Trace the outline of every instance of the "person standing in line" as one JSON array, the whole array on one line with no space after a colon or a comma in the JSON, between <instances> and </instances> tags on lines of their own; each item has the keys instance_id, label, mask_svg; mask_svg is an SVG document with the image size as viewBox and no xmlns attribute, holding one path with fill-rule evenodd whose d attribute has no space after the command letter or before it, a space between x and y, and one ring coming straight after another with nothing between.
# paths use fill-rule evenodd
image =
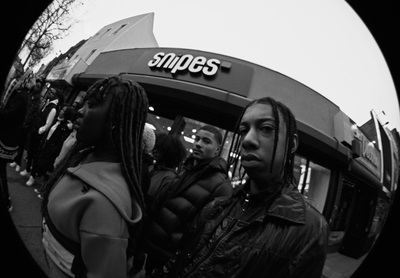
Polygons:
<instances>
[{"instance_id":1,"label":"person standing in line","mask_svg":"<svg viewBox=\"0 0 400 278\"><path fill-rule=\"evenodd\" d=\"M152 275L156 276L163 272L163 265L171 258L173 258L175 253L179 246L182 235L201 209L209 202L218 197L232 195L233 188L228 177L226 161L219 156L222 145L222 135L218 129L209 125L204 125L196 133L193 145L192 154L187 158L173 183L166 190L166 194L157 200L150 211L147 212L148 215L143 224L146 239L144 250L148 254L145 268L147 275Z\"/></svg>"},{"instance_id":2,"label":"person standing in line","mask_svg":"<svg viewBox=\"0 0 400 278\"><path fill-rule=\"evenodd\" d=\"M11 212L13 209L9 195L7 173L7 164L17 157L19 137L23 134L23 123L27 108L27 91L25 90L14 89L7 92L7 95L2 96L0 107L0 174L1 196L8 211Z\"/></svg>"},{"instance_id":3,"label":"person standing in line","mask_svg":"<svg viewBox=\"0 0 400 278\"><path fill-rule=\"evenodd\" d=\"M164 196L167 191L168 187L176 177L178 168L186 157L186 150L179 136L165 133L156 134L156 142L153 151L153 155L155 162L150 169L150 174L151 178L150 187L147 193L148 197L148 206L150 206L154 199L160 196Z\"/></svg>"},{"instance_id":4,"label":"person standing in line","mask_svg":"<svg viewBox=\"0 0 400 278\"><path fill-rule=\"evenodd\" d=\"M155 134L153 130L150 126L150 125L146 123L144 128L143 135L142 146L143 152L142 163L143 161L142 168L142 189L145 199L146 199L147 192L149 188L151 179L149 169L152 166L153 162L152 150L153 150L155 143Z\"/></svg>"},{"instance_id":5,"label":"person standing in line","mask_svg":"<svg viewBox=\"0 0 400 278\"><path fill-rule=\"evenodd\" d=\"M299 143L294 115L285 105L271 98L267 97L250 102L239 119L231 150L241 154L241 165L248 177L241 190L235 193L232 198L219 198L205 207L183 240L182 247L170 273L170 277L231 277L320 278L326 257L329 230L325 218L307 202L297 189L294 179L294 156ZM234 165L236 161L230 161L229 165Z\"/></svg>"},{"instance_id":6,"label":"person standing in line","mask_svg":"<svg viewBox=\"0 0 400 278\"><path fill-rule=\"evenodd\" d=\"M97 81L88 90L85 105L80 110L81 116L76 120L77 138L76 143L48 181L42 204L43 226L43 245L49 260L51 277L80 277L115 278L128 277L128 247L133 244L136 224L141 220L144 207L144 200L141 187L142 147L142 136L148 109L147 95L142 87L134 81L122 79L119 75Z\"/></svg>"},{"instance_id":7,"label":"person standing in line","mask_svg":"<svg viewBox=\"0 0 400 278\"><path fill-rule=\"evenodd\" d=\"M150 210L156 197L163 196L165 195L165 191L175 178L177 174L177 168L186 157L186 150L179 136L165 133L158 133L155 138L155 144L152 150L152 158L155 162L149 166L149 185L146 190L144 190L146 210ZM130 273L132 276L141 271L145 262L145 253L140 249L134 256L133 265Z\"/></svg>"},{"instance_id":8,"label":"person standing in line","mask_svg":"<svg viewBox=\"0 0 400 278\"><path fill-rule=\"evenodd\" d=\"M45 134L50 128L53 124L58 112L59 108L62 104L62 98L59 92L52 88L51 88L47 94L47 100L36 116L32 123L28 137L28 158L25 170L21 171L20 174L22 176L30 176L26 184L28 186L32 186L35 182L35 177L31 175L32 165L37 158L39 154L40 141L44 138Z\"/></svg>"},{"instance_id":9,"label":"person standing in line","mask_svg":"<svg viewBox=\"0 0 400 278\"><path fill-rule=\"evenodd\" d=\"M55 169L61 164L63 160L69 152L74 144L76 143L76 133L77 131L74 124L73 125L72 130L70 134L63 142L62 146L58 155L55 159L53 166L53 169Z\"/></svg>"},{"instance_id":10,"label":"person standing in line","mask_svg":"<svg viewBox=\"0 0 400 278\"><path fill-rule=\"evenodd\" d=\"M41 198L41 194L44 189L44 186L49 174L55 169L53 167L55 159L60 152L62 147L63 143L72 131L73 127L73 122L75 121L77 112L74 108L70 107L64 107L60 112L56 123L51 127L49 131L42 140L40 144L40 148L38 151L38 155L34 162L32 166L31 175L32 177L41 178L40 187L39 189L35 189L35 192L39 194L38 197Z\"/></svg>"},{"instance_id":11,"label":"person standing in line","mask_svg":"<svg viewBox=\"0 0 400 278\"><path fill-rule=\"evenodd\" d=\"M38 113L42 102L42 98L41 93L43 88L45 84L45 80L41 78L36 78L35 83L32 87L29 79L23 80L20 86L19 85L19 90L26 90L28 95L28 104L26 113L25 118L23 124L23 132L19 138L19 143L18 154L10 165L11 167L15 167L15 172L20 172L21 168L23 155L26 147L28 136L30 132L31 125Z\"/></svg>"}]
</instances>

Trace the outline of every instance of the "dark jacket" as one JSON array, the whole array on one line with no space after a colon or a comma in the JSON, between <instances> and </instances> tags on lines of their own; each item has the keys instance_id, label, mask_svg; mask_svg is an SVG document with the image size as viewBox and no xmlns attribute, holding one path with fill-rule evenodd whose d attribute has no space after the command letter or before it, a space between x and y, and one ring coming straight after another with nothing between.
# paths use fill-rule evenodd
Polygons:
<instances>
[{"instance_id":1,"label":"dark jacket","mask_svg":"<svg viewBox=\"0 0 400 278\"><path fill-rule=\"evenodd\" d=\"M204 206L215 198L225 196L227 197L232 195L233 189L227 174L227 168L225 160L219 157L208 160L193 166L193 159L190 158L185 162L183 170L181 170L167 194L166 200L155 211L151 212L145 222L145 229L147 240L151 249L146 251L151 254L154 250L156 257L160 255L170 257L177 249L182 235L198 213L202 210Z\"/></svg>"},{"instance_id":2,"label":"dark jacket","mask_svg":"<svg viewBox=\"0 0 400 278\"><path fill-rule=\"evenodd\" d=\"M56 127L54 131L48 140L47 137L51 128L45 133L44 137L41 142L40 149L38 156L35 162L35 168L38 173L43 174L47 172L52 172L55 159L59 154L61 150L62 146L64 142L68 137L71 134L72 130L68 128L68 120L59 120Z\"/></svg>"},{"instance_id":3,"label":"dark jacket","mask_svg":"<svg viewBox=\"0 0 400 278\"><path fill-rule=\"evenodd\" d=\"M173 182L177 174L175 170L155 164L149 168L150 182L149 188L148 188L146 196L147 199L146 202L147 207L152 207L155 201L159 199L163 199L163 196L165 196L170 186Z\"/></svg>"},{"instance_id":4,"label":"dark jacket","mask_svg":"<svg viewBox=\"0 0 400 278\"><path fill-rule=\"evenodd\" d=\"M6 106L0 109L0 140L4 146L11 147L17 147L19 143L19 139L22 135L23 129L23 123L27 109L27 95L26 91L22 90L14 90L11 94L7 103Z\"/></svg>"},{"instance_id":5,"label":"dark jacket","mask_svg":"<svg viewBox=\"0 0 400 278\"><path fill-rule=\"evenodd\" d=\"M219 199L206 207L193 228L192 236L184 239L185 242L192 242L180 253L170 277L277 277L288 278L293 277L320 278L326 257L328 234L328 226L323 216L304 200L303 196L294 187L290 186L283 189L272 202L270 206L262 202L248 198L249 202L245 202L245 193L240 192L230 199Z\"/></svg>"}]
</instances>

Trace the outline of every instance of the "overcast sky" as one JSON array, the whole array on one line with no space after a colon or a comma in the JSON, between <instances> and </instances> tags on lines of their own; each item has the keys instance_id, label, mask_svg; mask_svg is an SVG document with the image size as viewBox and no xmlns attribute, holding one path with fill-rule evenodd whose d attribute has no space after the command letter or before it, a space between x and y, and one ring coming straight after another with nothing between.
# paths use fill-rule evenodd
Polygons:
<instances>
[{"instance_id":1,"label":"overcast sky","mask_svg":"<svg viewBox=\"0 0 400 278\"><path fill-rule=\"evenodd\" d=\"M84 5L74 12L79 21L72 29L69 36L56 43L54 51L44 62L51 60L57 53L66 51L80 40L89 38L104 26L124 18L151 12L155 12L154 33L160 47L176 47L202 50L231 56L259 64L288 76L308 86L338 105L342 111L360 125L369 120L371 108L375 110L382 122L390 121L387 127L400 129L400 118L398 101L391 75L381 52L373 37L359 17L344 0L203 0L199 1L185 0L149 0L145 1L131 0L83 0Z\"/></svg>"}]
</instances>

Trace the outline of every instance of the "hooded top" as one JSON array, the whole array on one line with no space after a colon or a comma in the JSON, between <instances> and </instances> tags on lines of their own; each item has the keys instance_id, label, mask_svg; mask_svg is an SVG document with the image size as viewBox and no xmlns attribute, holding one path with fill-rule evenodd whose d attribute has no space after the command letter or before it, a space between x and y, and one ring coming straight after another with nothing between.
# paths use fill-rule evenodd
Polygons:
<instances>
[{"instance_id":1,"label":"hooded top","mask_svg":"<svg viewBox=\"0 0 400 278\"><path fill-rule=\"evenodd\" d=\"M51 192L47 208L49 216L57 230L66 237L80 244L82 259L87 272L87 277L127 277L127 258L126 253L129 235L128 227L138 222L142 216L142 211L136 202L131 199L128 187L122 173L120 163L102 162L91 162L93 163L82 164L68 169L66 175L60 179ZM45 226L43 241L46 252L51 259L58 267L52 266L52 277L67 277L71 275L71 266L73 257L53 236Z\"/></svg>"}]
</instances>

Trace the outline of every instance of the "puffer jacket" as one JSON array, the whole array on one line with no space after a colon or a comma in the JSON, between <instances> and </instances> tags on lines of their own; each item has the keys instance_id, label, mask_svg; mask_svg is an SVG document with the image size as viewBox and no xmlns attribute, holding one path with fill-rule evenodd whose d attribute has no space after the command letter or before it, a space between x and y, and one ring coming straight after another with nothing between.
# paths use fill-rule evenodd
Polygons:
<instances>
[{"instance_id":1,"label":"puffer jacket","mask_svg":"<svg viewBox=\"0 0 400 278\"><path fill-rule=\"evenodd\" d=\"M184 240L193 243L186 245L186 249L181 251L169 277L276 277L289 278L293 277L320 278L326 257L328 234L328 226L323 216L305 201L302 195L293 186L283 188L283 189L269 207L255 198L247 196L242 192L236 193L234 198L223 200L219 199L206 207L193 228L194 234Z\"/></svg>"},{"instance_id":2,"label":"puffer jacket","mask_svg":"<svg viewBox=\"0 0 400 278\"><path fill-rule=\"evenodd\" d=\"M43 244L51 263L51 277L57 278L72 277L75 257L81 257L84 267L84 277L105 277L128 277L127 252L129 233L129 226L139 222L142 217L142 212L137 202L130 197L128 186L123 176L120 163L98 161L79 165L75 167L68 168L67 174L62 177L50 192L47 208L49 218L44 222ZM70 248L59 241L56 233L52 232L51 226L55 227L58 232L74 243L78 244L80 255L69 252Z\"/></svg>"},{"instance_id":3,"label":"puffer jacket","mask_svg":"<svg viewBox=\"0 0 400 278\"><path fill-rule=\"evenodd\" d=\"M215 198L224 196L228 197L232 195L233 189L227 174L227 168L225 160L219 157L216 157L209 161L205 161L198 165L193 166L193 159L189 158L185 163L184 168L179 173L170 189L167 197L162 206L150 213L145 222L145 231L147 239L147 252L157 257L166 258L173 256L178 246L183 233L193 220L198 213L202 210L204 206Z\"/></svg>"}]
</instances>

